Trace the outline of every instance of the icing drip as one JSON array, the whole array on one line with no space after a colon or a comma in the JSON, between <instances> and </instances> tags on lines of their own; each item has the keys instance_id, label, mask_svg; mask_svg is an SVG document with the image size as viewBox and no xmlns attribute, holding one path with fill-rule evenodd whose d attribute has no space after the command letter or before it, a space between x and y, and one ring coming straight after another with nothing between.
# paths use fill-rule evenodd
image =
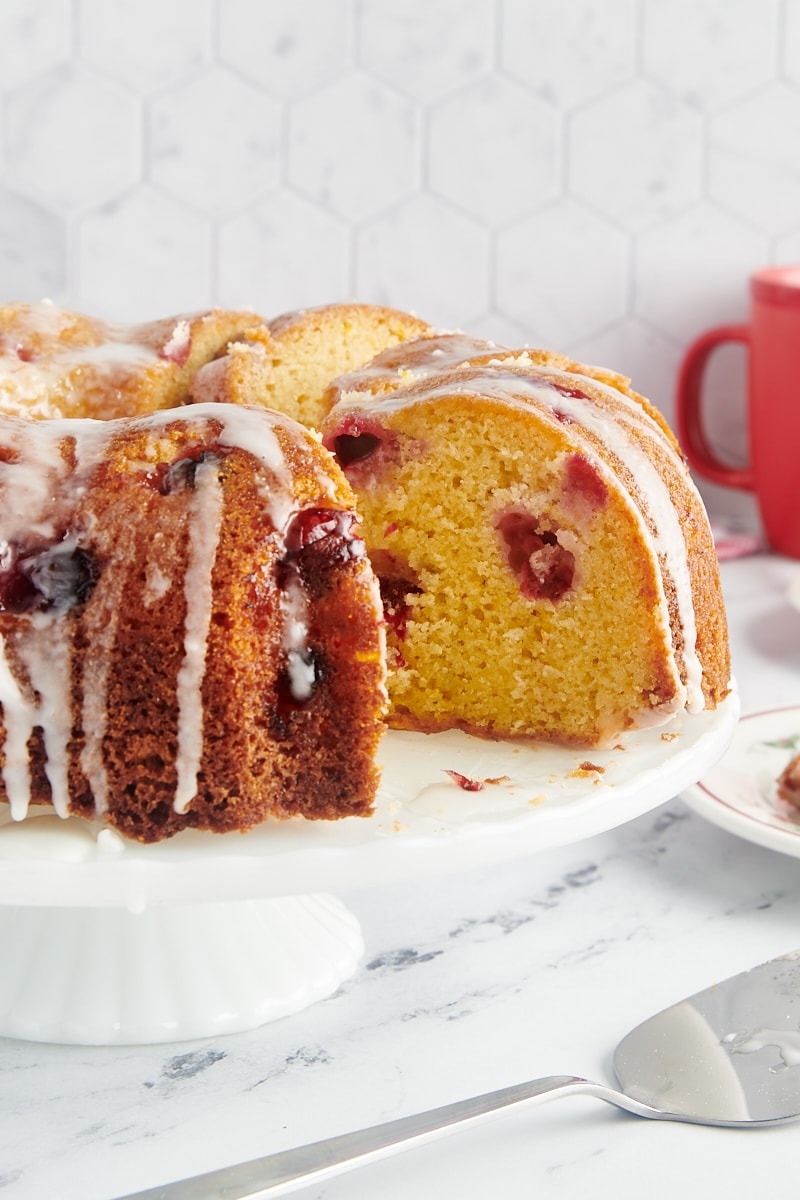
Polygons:
<instances>
[{"instance_id":1,"label":"icing drip","mask_svg":"<svg viewBox=\"0 0 800 1200\"><path fill-rule=\"evenodd\" d=\"M277 475L281 484L288 486L290 479L280 444L274 432L270 430L268 438L263 417L265 410L229 405L200 404L192 405L191 415L222 422L222 429L217 439L221 445L241 448L252 454ZM290 426L289 420L276 413L270 413L273 426ZM173 412L171 419L175 419Z\"/></svg>"},{"instance_id":2,"label":"icing drip","mask_svg":"<svg viewBox=\"0 0 800 1200\"><path fill-rule=\"evenodd\" d=\"M185 622L184 659L178 674L177 693L179 712L177 770L177 786L173 804L176 812L185 813L196 793L203 746L203 716L202 685L205 672L206 655L212 608L212 577L223 513L223 497L214 463L200 462L196 470L189 533L188 562L184 582L187 609Z\"/></svg>"},{"instance_id":3,"label":"icing drip","mask_svg":"<svg viewBox=\"0 0 800 1200\"><path fill-rule=\"evenodd\" d=\"M33 726L32 706L23 696L10 668L2 641L0 641L0 700L2 704L5 730L4 761L2 773L8 797L12 819L18 821L24 819L28 811L31 781L27 745Z\"/></svg>"},{"instance_id":4,"label":"icing drip","mask_svg":"<svg viewBox=\"0 0 800 1200\"><path fill-rule=\"evenodd\" d=\"M304 590L296 577L290 575L285 584L281 598L281 602L284 619L284 629L283 646L286 656L288 681L291 694L294 700L300 703L307 701L312 695L316 679L314 663L308 648L308 606Z\"/></svg>"},{"instance_id":5,"label":"icing drip","mask_svg":"<svg viewBox=\"0 0 800 1200\"><path fill-rule=\"evenodd\" d=\"M62 622L45 614L34 614L32 621L31 636L20 640L19 654L27 670L31 685L40 700L31 715L31 725L39 726L43 732L46 760L44 769L51 789L51 801L59 818L67 818L69 802L68 773L68 745L71 734L71 717L69 701L69 683L71 663L70 645L65 637Z\"/></svg>"}]
</instances>

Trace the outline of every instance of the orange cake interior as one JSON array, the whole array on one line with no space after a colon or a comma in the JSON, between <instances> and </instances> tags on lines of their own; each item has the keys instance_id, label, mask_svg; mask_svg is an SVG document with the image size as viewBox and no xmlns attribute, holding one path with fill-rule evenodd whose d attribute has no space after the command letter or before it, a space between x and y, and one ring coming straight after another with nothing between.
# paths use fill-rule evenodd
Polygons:
<instances>
[{"instance_id":1,"label":"orange cake interior","mask_svg":"<svg viewBox=\"0 0 800 1200\"><path fill-rule=\"evenodd\" d=\"M389 640L391 724L430 731L456 727L492 737L532 736L588 745L602 744L623 730L665 722L675 711L715 706L728 691L730 677L725 622L716 557L705 512L674 440L638 397L589 375L563 371L560 356L548 363L501 362L493 351L493 362L465 363L440 375L411 370L410 379L343 390L324 427L325 444L336 454L355 490L368 550L381 582Z\"/></svg>"}]
</instances>

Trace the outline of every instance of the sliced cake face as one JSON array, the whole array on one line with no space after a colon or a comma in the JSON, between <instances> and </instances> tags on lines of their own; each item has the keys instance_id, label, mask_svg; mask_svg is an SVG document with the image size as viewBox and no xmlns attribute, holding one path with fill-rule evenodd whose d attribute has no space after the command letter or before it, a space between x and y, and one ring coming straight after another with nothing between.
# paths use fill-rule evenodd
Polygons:
<instances>
[{"instance_id":1,"label":"sliced cake face","mask_svg":"<svg viewBox=\"0 0 800 1200\"><path fill-rule=\"evenodd\" d=\"M0 412L36 419L85 418L109 419L144 414L183 403L192 377L202 365L214 359L229 343L256 320L252 312L218 310L169 318L142 325L115 325L59 308L48 302L36 304L19 303L0 306Z\"/></svg>"},{"instance_id":2,"label":"sliced cake face","mask_svg":"<svg viewBox=\"0 0 800 1200\"><path fill-rule=\"evenodd\" d=\"M403 311L367 304L335 304L285 314L265 324L253 324L243 337L230 346L226 355L202 369L191 384L191 399L202 402L258 403L286 414L312 428L318 428L331 403L325 392L332 378L367 363L386 348L433 333L427 323Z\"/></svg>"},{"instance_id":3,"label":"sliced cake face","mask_svg":"<svg viewBox=\"0 0 800 1200\"><path fill-rule=\"evenodd\" d=\"M347 392L331 414L323 432L356 492L369 552L381 583L387 620L392 724L431 730L457 727L494 736L552 737L580 744L602 743L625 729L663 722L675 711L712 705L726 693L729 677L724 622L714 553L703 511L673 444L637 401L589 378L545 368L469 365L381 396ZM700 637L694 609L695 590L720 610ZM693 551L703 566L692 566L682 523L692 525Z\"/></svg>"},{"instance_id":4,"label":"sliced cake face","mask_svg":"<svg viewBox=\"0 0 800 1200\"><path fill-rule=\"evenodd\" d=\"M70 812L104 821L128 836L151 842L187 827L216 830L246 829L272 814L330 818L369 811L377 782L374 755L382 727L385 665L379 594L356 524L350 490L327 455L305 430L274 414L225 406L198 406L128 421L0 422L0 698L3 736L0 793L20 819L31 802L51 802L62 816Z\"/></svg>"}]
</instances>

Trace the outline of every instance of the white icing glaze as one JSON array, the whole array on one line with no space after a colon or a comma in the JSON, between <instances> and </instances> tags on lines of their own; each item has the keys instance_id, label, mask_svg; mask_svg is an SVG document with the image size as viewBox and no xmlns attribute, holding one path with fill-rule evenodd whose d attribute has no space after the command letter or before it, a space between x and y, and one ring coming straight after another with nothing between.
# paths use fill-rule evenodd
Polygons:
<instances>
[{"instance_id":1,"label":"white icing glaze","mask_svg":"<svg viewBox=\"0 0 800 1200\"><path fill-rule=\"evenodd\" d=\"M332 392L336 400L345 396L371 390L383 381L410 385L447 369L457 367L471 358L502 349L494 343L460 332L453 332L392 346L378 354L371 362L356 370L339 376L332 384Z\"/></svg>"},{"instance_id":2,"label":"white icing glaze","mask_svg":"<svg viewBox=\"0 0 800 1200\"><path fill-rule=\"evenodd\" d=\"M177 769L177 786L173 804L176 812L185 814L197 790L197 780L203 749L203 716L202 685L205 672L207 644L212 608L212 577L223 513L223 499L216 465L201 461L195 472L189 532L188 561L184 579L184 591L187 609L184 639L184 659L178 674L177 691L179 711Z\"/></svg>"},{"instance_id":3,"label":"white icing glaze","mask_svg":"<svg viewBox=\"0 0 800 1200\"><path fill-rule=\"evenodd\" d=\"M13 820L22 820L27 815L30 796L31 780L27 745L33 725L32 706L23 695L19 686L11 671L2 641L0 639L0 700L2 704L5 730L4 759L2 772Z\"/></svg>"},{"instance_id":4,"label":"white icing glaze","mask_svg":"<svg viewBox=\"0 0 800 1200\"><path fill-rule=\"evenodd\" d=\"M161 357L156 347L135 339L135 329L121 329L98 322L86 323L82 331L83 344L61 338L73 317L51 305L41 304L21 310L11 324L8 337L0 340L0 395L7 410L18 410L36 418L57 416L59 402L55 398L80 391L90 382L97 386L112 386L123 377L140 373L158 363ZM27 344L31 339L42 345L33 352Z\"/></svg>"},{"instance_id":5,"label":"white icing glaze","mask_svg":"<svg viewBox=\"0 0 800 1200\"><path fill-rule=\"evenodd\" d=\"M217 439L220 445L240 448L252 454L275 474L282 485L289 485L290 479L280 444L273 431L269 429L264 419L265 410L247 406L206 404L192 405L186 419L190 420L195 415L205 419L221 421L222 427ZM293 428L293 424L280 414L270 412L269 416L272 427ZM172 420L176 419L173 411Z\"/></svg>"},{"instance_id":6,"label":"white icing glaze","mask_svg":"<svg viewBox=\"0 0 800 1200\"><path fill-rule=\"evenodd\" d=\"M58 816L63 818L68 815L69 796L68 777L68 744L71 733L71 711L64 698L69 695L69 677L71 666L70 646L63 637L57 624L41 614L33 614L32 624L36 632L34 636L20 641L20 656L27 670L31 685L40 698L35 711L35 722L43 731L45 755L45 772L51 788L51 800Z\"/></svg>"},{"instance_id":7,"label":"white icing glaze","mask_svg":"<svg viewBox=\"0 0 800 1200\"><path fill-rule=\"evenodd\" d=\"M312 693L315 681L315 672L313 663L308 655L308 605L304 590L296 577L290 577L285 584L281 597L281 604L283 616L283 648L286 658L287 672L291 694L295 700L301 703L309 699Z\"/></svg>"}]
</instances>

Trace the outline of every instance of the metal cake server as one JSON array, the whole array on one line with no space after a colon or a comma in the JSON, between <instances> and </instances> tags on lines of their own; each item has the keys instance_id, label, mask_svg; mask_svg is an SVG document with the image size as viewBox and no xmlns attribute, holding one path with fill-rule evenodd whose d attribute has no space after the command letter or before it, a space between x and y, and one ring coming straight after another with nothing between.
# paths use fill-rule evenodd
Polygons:
<instances>
[{"instance_id":1,"label":"metal cake server","mask_svg":"<svg viewBox=\"0 0 800 1200\"><path fill-rule=\"evenodd\" d=\"M417 1114L133 1194L117 1200L267 1200L453 1132L507 1109L574 1095L593 1096L641 1117L753 1129L800 1119L800 955L799 951L766 963L714 985L646 1020L622 1039L612 1059L621 1091L576 1076L552 1076L512 1086Z\"/></svg>"}]
</instances>

